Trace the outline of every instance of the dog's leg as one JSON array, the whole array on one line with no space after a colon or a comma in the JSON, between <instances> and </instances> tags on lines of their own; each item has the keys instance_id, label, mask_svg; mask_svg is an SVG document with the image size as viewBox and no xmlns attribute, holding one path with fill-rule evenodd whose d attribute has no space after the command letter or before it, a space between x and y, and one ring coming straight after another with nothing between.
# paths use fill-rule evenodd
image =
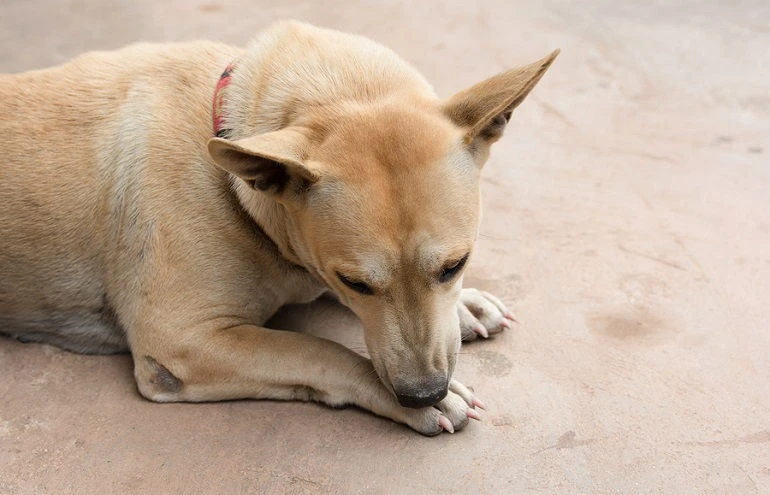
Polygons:
<instances>
[{"instance_id":1,"label":"dog's leg","mask_svg":"<svg viewBox=\"0 0 770 495\"><path fill-rule=\"evenodd\" d=\"M153 334L152 342L132 342L136 379L140 392L148 399L160 402L187 401L211 401L241 398L318 401L334 407L355 405L405 424L425 435L435 435L443 430L454 431L466 425L469 418L479 419L474 407L481 404L465 386L453 380L447 397L433 407L413 409L400 406L395 397L381 382L369 360L334 342L302 334L243 325L211 332L187 332L172 341L158 342L158 333Z\"/></svg>"},{"instance_id":2,"label":"dog's leg","mask_svg":"<svg viewBox=\"0 0 770 495\"><path fill-rule=\"evenodd\" d=\"M460 318L462 341L469 341L474 340L480 337L487 338L491 335L511 327L512 322L516 322L515 317L498 298L486 292L470 288L462 290L457 306L458 313Z\"/></svg>"}]
</instances>

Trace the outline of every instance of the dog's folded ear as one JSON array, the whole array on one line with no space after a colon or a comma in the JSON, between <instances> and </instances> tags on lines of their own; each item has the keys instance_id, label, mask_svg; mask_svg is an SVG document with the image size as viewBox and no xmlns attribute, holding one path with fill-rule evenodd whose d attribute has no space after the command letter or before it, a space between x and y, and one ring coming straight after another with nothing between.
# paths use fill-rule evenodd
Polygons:
<instances>
[{"instance_id":1,"label":"dog's folded ear","mask_svg":"<svg viewBox=\"0 0 770 495\"><path fill-rule=\"evenodd\" d=\"M531 64L503 72L454 95L443 104L443 112L456 124L466 130L465 143L475 152L485 152L491 144L500 138L513 110L521 103L541 78L559 53L558 49L544 58Z\"/></svg>"},{"instance_id":2,"label":"dog's folded ear","mask_svg":"<svg viewBox=\"0 0 770 495\"><path fill-rule=\"evenodd\" d=\"M254 188L280 199L298 195L319 179L319 174L303 163L310 143L301 129L289 127L278 131L257 135L235 141L219 138L211 138L208 143L208 151L215 163L224 170L240 178Z\"/></svg>"}]
</instances>

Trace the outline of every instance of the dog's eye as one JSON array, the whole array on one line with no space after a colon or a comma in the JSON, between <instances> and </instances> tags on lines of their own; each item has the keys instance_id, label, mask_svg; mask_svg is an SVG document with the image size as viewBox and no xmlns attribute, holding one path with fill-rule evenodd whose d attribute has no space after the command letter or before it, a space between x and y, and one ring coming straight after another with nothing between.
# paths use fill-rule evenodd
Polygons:
<instances>
[{"instance_id":1,"label":"dog's eye","mask_svg":"<svg viewBox=\"0 0 770 495\"><path fill-rule=\"evenodd\" d=\"M438 278L441 283L447 282L453 279L462 269L466 263L470 254L468 253L459 260L448 263L441 271Z\"/></svg>"},{"instance_id":2,"label":"dog's eye","mask_svg":"<svg viewBox=\"0 0 770 495\"><path fill-rule=\"evenodd\" d=\"M336 274L342 283L352 290L364 295L371 295L375 292L370 286L363 282L352 280L337 272Z\"/></svg>"}]
</instances>

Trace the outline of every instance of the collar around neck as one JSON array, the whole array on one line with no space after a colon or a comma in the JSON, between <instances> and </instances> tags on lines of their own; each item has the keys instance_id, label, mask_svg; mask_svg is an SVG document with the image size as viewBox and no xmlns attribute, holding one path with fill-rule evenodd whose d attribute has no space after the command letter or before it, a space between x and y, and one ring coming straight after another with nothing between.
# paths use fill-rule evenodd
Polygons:
<instances>
[{"instance_id":1,"label":"collar around neck","mask_svg":"<svg viewBox=\"0 0 770 495\"><path fill-rule=\"evenodd\" d=\"M224 129L224 117L223 113L224 97L223 90L230 84L232 77L232 73L235 66L235 62L231 62L225 69L218 81L214 93L212 107L213 131L216 137L228 139L231 129Z\"/></svg>"}]
</instances>

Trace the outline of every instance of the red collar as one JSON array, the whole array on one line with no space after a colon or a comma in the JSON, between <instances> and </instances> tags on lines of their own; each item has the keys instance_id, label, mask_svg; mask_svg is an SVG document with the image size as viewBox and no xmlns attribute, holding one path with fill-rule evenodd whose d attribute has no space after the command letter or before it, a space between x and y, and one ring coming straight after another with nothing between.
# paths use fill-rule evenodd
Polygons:
<instances>
[{"instance_id":1,"label":"red collar","mask_svg":"<svg viewBox=\"0 0 770 495\"><path fill-rule=\"evenodd\" d=\"M226 68L222 74L216 86L213 98L212 110L213 126L214 134L218 137L227 138L230 131L230 129L223 129L224 117L222 113L223 110L224 96L221 91L230 84L232 77L232 72L234 68L234 62L231 62Z\"/></svg>"}]
</instances>

